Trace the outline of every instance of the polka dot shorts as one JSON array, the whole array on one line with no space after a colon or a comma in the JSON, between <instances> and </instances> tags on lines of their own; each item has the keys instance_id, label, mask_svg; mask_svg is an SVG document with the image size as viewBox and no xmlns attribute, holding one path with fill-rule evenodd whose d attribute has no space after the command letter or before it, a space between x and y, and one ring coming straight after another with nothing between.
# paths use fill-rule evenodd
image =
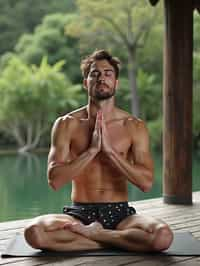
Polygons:
<instances>
[{"instance_id":1,"label":"polka dot shorts","mask_svg":"<svg viewBox=\"0 0 200 266\"><path fill-rule=\"evenodd\" d=\"M102 226L106 229L115 229L118 224L125 218L136 213L136 210L132 207L128 206L128 202L124 202L104 203L84 203L74 202L72 206L68 207L69 206L65 206L63 209L63 213L66 214L70 215L78 219L86 225L87 225L93 222L97 221L102 224Z\"/></svg>"}]
</instances>

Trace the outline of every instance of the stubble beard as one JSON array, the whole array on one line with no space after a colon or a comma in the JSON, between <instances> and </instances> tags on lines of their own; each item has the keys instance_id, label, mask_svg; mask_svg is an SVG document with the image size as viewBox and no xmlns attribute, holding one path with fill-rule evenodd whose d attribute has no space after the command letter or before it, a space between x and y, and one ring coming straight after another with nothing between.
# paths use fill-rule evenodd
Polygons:
<instances>
[{"instance_id":1,"label":"stubble beard","mask_svg":"<svg viewBox=\"0 0 200 266\"><path fill-rule=\"evenodd\" d=\"M112 98L115 94L115 88L113 87L111 91L106 91L102 90L97 87L95 90L95 99L99 100L100 101L106 100Z\"/></svg>"}]
</instances>

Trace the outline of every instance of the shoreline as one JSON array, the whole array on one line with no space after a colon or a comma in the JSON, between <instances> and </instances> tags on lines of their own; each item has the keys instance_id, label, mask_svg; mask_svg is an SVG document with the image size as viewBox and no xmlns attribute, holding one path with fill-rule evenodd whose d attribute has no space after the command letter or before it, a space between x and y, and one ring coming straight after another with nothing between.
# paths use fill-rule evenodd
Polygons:
<instances>
[{"instance_id":1,"label":"shoreline","mask_svg":"<svg viewBox=\"0 0 200 266\"><path fill-rule=\"evenodd\" d=\"M8 149L4 148L0 148L0 155L7 155L22 154L38 154L47 153L49 152L49 148L45 147L47 148L40 148L34 149L30 151L22 153L18 152L18 150L17 149L9 148Z\"/></svg>"}]
</instances>

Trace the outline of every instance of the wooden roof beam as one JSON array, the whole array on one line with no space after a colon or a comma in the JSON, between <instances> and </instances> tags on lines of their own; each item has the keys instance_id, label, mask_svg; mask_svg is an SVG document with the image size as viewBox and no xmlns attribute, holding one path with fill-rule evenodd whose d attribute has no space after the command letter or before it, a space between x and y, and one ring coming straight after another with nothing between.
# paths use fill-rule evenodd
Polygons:
<instances>
[{"instance_id":1,"label":"wooden roof beam","mask_svg":"<svg viewBox=\"0 0 200 266\"><path fill-rule=\"evenodd\" d=\"M194 9L198 9L197 10L199 13L200 15L200 1L198 0L193 0L194 2ZM160 1L158 0L149 0L150 4L153 6L154 6Z\"/></svg>"},{"instance_id":2,"label":"wooden roof beam","mask_svg":"<svg viewBox=\"0 0 200 266\"><path fill-rule=\"evenodd\" d=\"M150 4L153 6L154 6L160 1L158 0L149 0Z\"/></svg>"},{"instance_id":3,"label":"wooden roof beam","mask_svg":"<svg viewBox=\"0 0 200 266\"><path fill-rule=\"evenodd\" d=\"M197 10L199 13L200 15L200 1L198 0L194 0L194 9L198 9Z\"/></svg>"}]
</instances>

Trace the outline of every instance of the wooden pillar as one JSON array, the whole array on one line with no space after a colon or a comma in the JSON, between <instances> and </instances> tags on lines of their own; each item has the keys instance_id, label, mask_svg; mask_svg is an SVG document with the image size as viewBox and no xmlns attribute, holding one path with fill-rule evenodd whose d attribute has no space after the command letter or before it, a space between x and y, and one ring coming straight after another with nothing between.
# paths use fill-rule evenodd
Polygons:
<instances>
[{"instance_id":1,"label":"wooden pillar","mask_svg":"<svg viewBox=\"0 0 200 266\"><path fill-rule=\"evenodd\" d=\"M164 119L163 138L164 153L163 160L163 195L165 203L176 204L192 204L192 86L192 71L193 35L193 1L185 0L165 0L165 36L164 59L164 81L163 104Z\"/></svg>"}]
</instances>

